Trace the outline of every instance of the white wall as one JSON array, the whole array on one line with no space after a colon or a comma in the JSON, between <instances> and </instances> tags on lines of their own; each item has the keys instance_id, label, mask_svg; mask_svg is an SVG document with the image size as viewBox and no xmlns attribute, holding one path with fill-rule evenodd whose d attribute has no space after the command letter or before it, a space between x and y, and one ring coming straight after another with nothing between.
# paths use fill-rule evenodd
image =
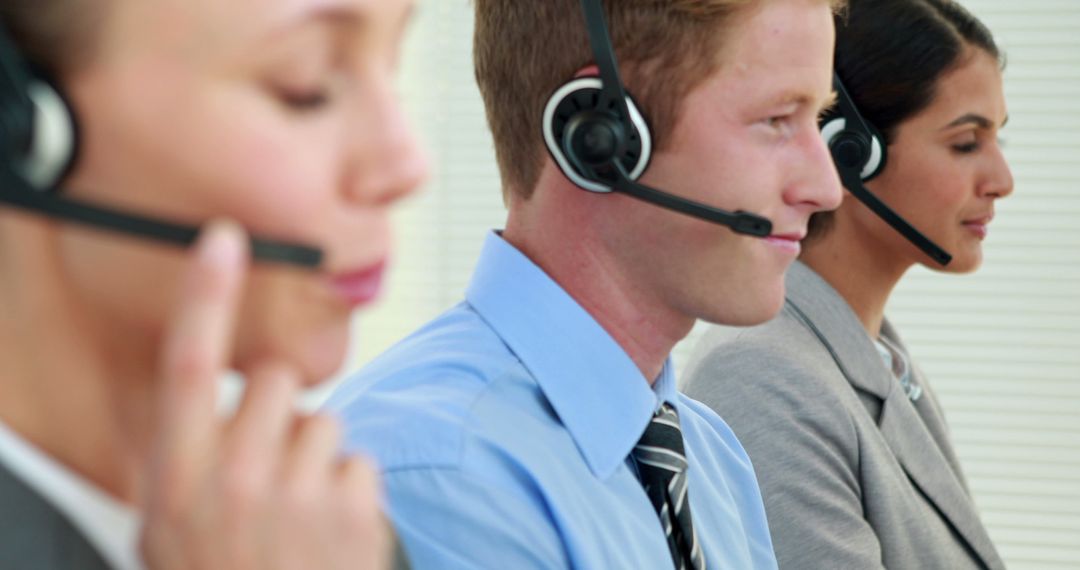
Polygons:
<instances>
[{"instance_id":1,"label":"white wall","mask_svg":"<svg viewBox=\"0 0 1080 570\"><path fill-rule=\"evenodd\" d=\"M1005 80L1012 121L1004 134L1016 181L1016 194L1001 204L986 246L985 266L976 276L945 276L914 270L896 293L889 312L937 389L947 410L959 452L990 530L1011 568L1080 568L1080 166L1080 22L1080 0L965 0L965 4L993 29L1010 58ZM404 63L402 89L432 153L436 171L425 192L400 212L398 256L383 304L360 318L360 346L354 368L461 298L486 230L501 226L504 214L490 140L471 67L472 8L468 0L422 0ZM693 337L676 348L676 359L682 359Z\"/></svg>"}]
</instances>

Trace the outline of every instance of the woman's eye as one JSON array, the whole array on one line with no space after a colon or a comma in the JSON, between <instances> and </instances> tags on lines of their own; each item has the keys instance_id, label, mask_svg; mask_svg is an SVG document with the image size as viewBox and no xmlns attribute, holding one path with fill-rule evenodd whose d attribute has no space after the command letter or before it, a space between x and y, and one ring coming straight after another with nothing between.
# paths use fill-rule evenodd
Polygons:
<instances>
[{"instance_id":1,"label":"woman's eye","mask_svg":"<svg viewBox=\"0 0 1080 570\"><path fill-rule=\"evenodd\" d=\"M316 111L326 106L330 101L330 94L328 89L318 88L320 89L308 90L278 89L278 97L283 105L294 111L303 112L307 112Z\"/></svg>"},{"instance_id":2,"label":"woman's eye","mask_svg":"<svg viewBox=\"0 0 1080 570\"><path fill-rule=\"evenodd\" d=\"M955 152L962 154L969 154L974 152L978 150L979 146L977 142L972 142L968 143L958 144L952 147Z\"/></svg>"}]
</instances>

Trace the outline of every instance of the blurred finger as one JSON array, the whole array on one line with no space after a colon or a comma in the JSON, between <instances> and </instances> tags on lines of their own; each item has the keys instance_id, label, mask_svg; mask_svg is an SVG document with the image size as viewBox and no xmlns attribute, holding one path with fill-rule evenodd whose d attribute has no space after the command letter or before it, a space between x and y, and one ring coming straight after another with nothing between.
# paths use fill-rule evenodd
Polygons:
<instances>
[{"instance_id":1,"label":"blurred finger","mask_svg":"<svg viewBox=\"0 0 1080 570\"><path fill-rule=\"evenodd\" d=\"M295 372L281 364L267 364L256 368L247 375L244 395L225 435L229 462L236 464L236 468L247 470L269 477L277 477L277 463L281 460L282 452L295 416L294 409L300 383Z\"/></svg>"},{"instance_id":2,"label":"blurred finger","mask_svg":"<svg viewBox=\"0 0 1080 570\"><path fill-rule=\"evenodd\" d=\"M381 486L376 470L366 459L359 457L350 457L340 461L337 468L338 484L338 523L335 528L339 533L340 540L347 541L351 537L354 542L356 537L367 537L367 542L360 551L354 550L349 553L352 558L351 562L343 558L339 562L343 564L356 564L356 560L364 560L371 568L388 568L394 544L393 534L379 507L379 498L381 494Z\"/></svg>"},{"instance_id":3,"label":"blurred finger","mask_svg":"<svg viewBox=\"0 0 1080 570\"><path fill-rule=\"evenodd\" d=\"M381 492L380 482L375 468L368 463L366 459L359 457L348 457L337 462L337 473L340 502L339 506L343 519L342 526L355 535L381 530L382 524L382 516L379 507L379 499Z\"/></svg>"},{"instance_id":4,"label":"blurred finger","mask_svg":"<svg viewBox=\"0 0 1080 570\"><path fill-rule=\"evenodd\" d=\"M330 485L335 472L338 468L338 459L342 437L342 427L337 419L325 414L318 414L303 419L298 425L286 467L286 478L302 493L311 492Z\"/></svg>"},{"instance_id":5,"label":"blurred finger","mask_svg":"<svg viewBox=\"0 0 1080 570\"><path fill-rule=\"evenodd\" d=\"M229 222L213 222L201 235L195 246L195 254L181 287L175 315L166 333L163 347L157 452L161 461L177 468L207 456L205 446L214 440L217 427L217 383L228 362L231 336L238 306L246 261L246 241L241 228Z\"/></svg>"}]
</instances>

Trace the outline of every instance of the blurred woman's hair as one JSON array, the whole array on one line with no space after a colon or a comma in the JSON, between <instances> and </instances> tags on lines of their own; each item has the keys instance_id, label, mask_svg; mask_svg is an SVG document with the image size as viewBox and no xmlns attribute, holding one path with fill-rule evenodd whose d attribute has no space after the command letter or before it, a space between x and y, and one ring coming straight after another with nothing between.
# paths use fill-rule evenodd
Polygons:
<instances>
[{"instance_id":1,"label":"blurred woman's hair","mask_svg":"<svg viewBox=\"0 0 1080 570\"><path fill-rule=\"evenodd\" d=\"M0 24L22 51L25 57L35 65L47 71L58 74L78 68L92 57L96 33L104 15L114 0L4 0L0 7Z\"/></svg>"}]
</instances>

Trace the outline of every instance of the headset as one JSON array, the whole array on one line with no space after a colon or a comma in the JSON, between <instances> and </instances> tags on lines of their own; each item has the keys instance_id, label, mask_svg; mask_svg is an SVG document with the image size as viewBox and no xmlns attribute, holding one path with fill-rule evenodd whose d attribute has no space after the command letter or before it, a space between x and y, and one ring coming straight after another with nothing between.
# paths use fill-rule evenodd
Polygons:
<instances>
[{"instance_id":1,"label":"headset","mask_svg":"<svg viewBox=\"0 0 1080 570\"><path fill-rule=\"evenodd\" d=\"M620 78L617 63L600 0L581 0L590 44L601 76L574 79L554 91L545 108L542 125L545 143L556 164L568 179L584 190L600 193L620 192L646 202L696 218L725 226L740 234L765 238L772 233L772 222L766 218L743 211L730 212L663 192L635 182L648 168L652 150L652 140L648 124L627 92Z\"/></svg>"},{"instance_id":2,"label":"headset","mask_svg":"<svg viewBox=\"0 0 1080 570\"><path fill-rule=\"evenodd\" d=\"M843 185L860 201L908 240L942 266L946 266L951 262L952 256L925 236L865 188L864 183L874 178L884 169L887 159L887 147L883 143L884 138L874 126L863 118L842 82L838 74L834 72L833 84L837 95L837 106L823 117L820 123L822 136L827 144Z\"/></svg>"},{"instance_id":3,"label":"headset","mask_svg":"<svg viewBox=\"0 0 1080 570\"><path fill-rule=\"evenodd\" d=\"M62 196L60 185L70 171L78 156L79 130L74 108L64 98L62 90L22 58L14 42L0 24L0 203L28 210L54 218L182 246L191 246L201 229L196 226L180 224L103 207ZM251 237L251 252L254 259L314 269L322 264L323 252L310 246Z\"/></svg>"}]
</instances>

